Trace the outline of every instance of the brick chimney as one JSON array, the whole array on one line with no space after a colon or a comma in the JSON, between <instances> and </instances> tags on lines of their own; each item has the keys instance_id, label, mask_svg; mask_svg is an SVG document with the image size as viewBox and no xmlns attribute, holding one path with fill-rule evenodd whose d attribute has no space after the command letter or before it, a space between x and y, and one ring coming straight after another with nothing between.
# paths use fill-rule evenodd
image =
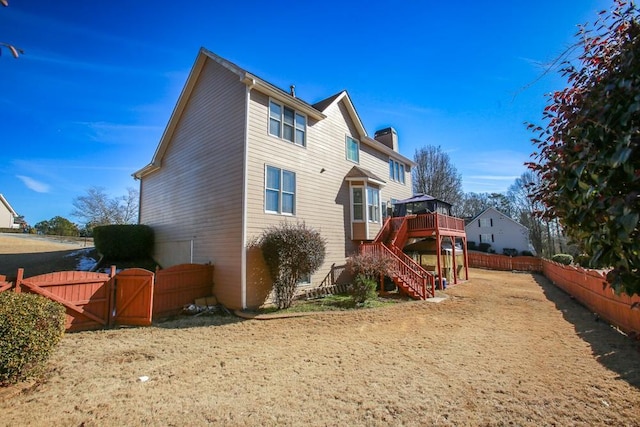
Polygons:
<instances>
[{"instance_id":1,"label":"brick chimney","mask_svg":"<svg viewBox=\"0 0 640 427\"><path fill-rule=\"evenodd\" d=\"M390 127L376 131L374 135L374 139L395 151L398 152L398 139L396 130Z\"/></svg>"}]
</instances>

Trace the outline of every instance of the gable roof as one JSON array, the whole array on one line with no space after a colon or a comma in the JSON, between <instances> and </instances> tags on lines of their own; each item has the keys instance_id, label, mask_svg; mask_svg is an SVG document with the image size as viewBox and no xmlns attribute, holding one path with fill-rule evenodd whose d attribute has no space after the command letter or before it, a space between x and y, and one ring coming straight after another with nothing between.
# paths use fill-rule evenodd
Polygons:
<instances>
[{"instance_id":1,"label":"gable roof","mask_svg":"<svg viewBox=\"0 0 640 427\"><path fill-rule=\"evenodd\" d=\"M386 182L368 170L357 166L353 166L351 170L347 174L344 178L348 181L356 181L362 180L371 182L382 186L386 184Z\"/></svg>"},{"instance_id":2,"label":"gable roof","mask_svg":"<svg viewBox=\"0 0 640 427\"><path fill-rule=\"evenodd\" d=\"M527 227L512 219L512 218L496 209L492 207L488 207L481 212L475 216L471 218L467 224L465 224L465 227L479 218L489 211L492 211L498 214L503 216L515 224L519 226L528 230L528 227Z\"/></svg>"},{"instance_id":3,"label":"gable roof","mask_svg":"<svg viewBox=\"0 0 640 427\"><path fill-rule=\"evenodd\" d=\"M18 215L14 209L11 206L6 199L1 193L0 196L0 201L13 216L18 216Z\"/></svg>"},{"instance_id":4,"label":"gable roof","mask_svg":"<svg viewBox=\"0 0 640 427\"><path fill-rule=\"evenodd\" d=\"M365 129L348 94L345 90L313 105L309 104L223 58L206 49L201 47L184 86L153 156L151 163L139 170L133 173L133 177L138 179L160 168L162 159L167 149L186 106L207 60L212 60L238 76L239 80L250 88L255 88L273 98L292 106L311 117L319 121L326 118L324 111L331 106L340 102L344 102L348 113L354 124L362 142L373 147L378 150L403 161L413 167L416 163L403 156L380 142L368 137Z\"/></svg>"}]
</instances>

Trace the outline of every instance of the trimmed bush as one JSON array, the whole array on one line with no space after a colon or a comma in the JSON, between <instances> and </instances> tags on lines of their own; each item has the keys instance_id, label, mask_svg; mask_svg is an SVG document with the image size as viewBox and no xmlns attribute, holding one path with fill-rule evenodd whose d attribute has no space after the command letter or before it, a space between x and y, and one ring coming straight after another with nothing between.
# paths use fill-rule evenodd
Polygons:
<instances>
[{"instance_id":1,"label":"trimmed bush","mask_svg":"<svg viewBox=\"0 0 640 427\"><path fill-rule=\"evenodd\" d=\"M467 241L467 246L468 250L477 250L477 246L475 241Z\"/></svg>"},{"instance_id":2,"label":"trimmed bush","mask_svg":"<svg viewBox=\"0 0 640 427\"><path fill-rule=\"evenodd\" d=\"M552 256L551 260L558 263L566 265L568 265L572 264L573 260L573 256L569 254L556 254Z\"/></svg>"},{"instance_id":3,"label":"trimmed bush","mask_svg":"<svg viewBox=\"0 0 640 427\"><path fill-rule=\"evenodd\" d=\"M514 257L518 255L518 250L514 248L505 248L504 247L503 252L504 255Z\"/></svg>"},{"instance_id":4,"label":"trimmed bush","mask_svg":"<svg viewBox=\"0 0 640 427\"><path fill-rule=\"evenodd\" d=\"M478 250L484 252L489 252L491 245L492 244L486 243L480 243L478 246Z\"/></svg>"},{"instance_id":5,"label":"trimmed bush","mask_svg":"<svg viewBox=\"0 0 640 427\"><path fill-rule=\"evenodd\" d=\"M527 250L523 250L525 251L522 251L521 255L524 256L534 256L534 255L531 251Z\"/></svg>"},{"instance_id":6,"label":"trimmed bush","mask_svg":"<svg viewBox=\"0 0 640 427\"><path fill-rule=\"evenodd\" d=\"M154 241L154 236L152 228L146 225L108 225L95 227L93 230L94 243L97 251L105 257L112 260L132 260L150 257L153 251Z\"/></svg>"},{"instance_id":7,"label":"trimmed bush","mask_svg":"<svg viewBox=\"0 0 640 427\"><path fill-rule=\"evenodd\" d=\"M350 287L350 293L355 303L364 303L366 300L376 298L377 294L376 290L381 276L390 276L393 264L393 260L388 256L376 254L358 254L350 257L347 261L347 268L355 277L354 283Z\"/></svg>"},{"instance_id":8,"label":"trimmed bush","mask_svg":"<svg viewBox=\"0 0 640 427\"><path fill-rule=\"evenodd\" d=\"M303 276L311 274L318 270L324 261L326 250L326 243L318 231L309 228L303 223L292 223L284 222L277 226L271 227L265 230L259 241L264 259L269 269L273 284L276 305L280 310L291 306L298 283Z\"/></svg>"},{"instance_id":9,"label":"trimmed bush","mask_svg":"<svg viewBox=\"0 0 640 427\"><path fill-rule=\"evenodd\" d=\"M52 352L63 336L65 328L65 309L61 304L35 294L7 292L0 292L0 385L4 386L18 382L39 374L43 369Z\"/></svg>"}]
</instances>

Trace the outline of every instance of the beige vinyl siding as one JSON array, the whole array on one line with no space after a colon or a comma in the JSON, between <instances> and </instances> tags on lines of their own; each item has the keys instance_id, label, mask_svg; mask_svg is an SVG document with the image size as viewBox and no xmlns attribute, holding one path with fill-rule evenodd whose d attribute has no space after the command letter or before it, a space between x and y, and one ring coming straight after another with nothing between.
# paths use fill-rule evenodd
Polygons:
<instances>
[{"instance_id":1,"label":"beige vinyl siding","mask_svg":"<svg viewBox=\"0 0 640 427\"><path fill-rule=\"evenodd\" d=\"M266 227L285 221L299 221L320 231L327 243L327 255L324 264L312 278L312 285L318 285L329 271L331 264L343 265L346 258L357 250L358 242L351 241L350 202L349 184L343 179L355 164L346 159L345 136L349 135L360 140L343 104L335 105L324 111L328 118L318 122L308 118L306 147L300 147L270 135L268 131L269 97L252 89L251 95L249 123L247 232L248 239L259 236ZM265 164L296 172L296 211L294 216L277 215L264 212ZM361 143L360 164L384 179L388 174L388 155L370 153ZM265 283L251 283L252 271L247 271L248 289L261 289ZM408 198L412 193L403 186L393 198ZM385 186L380 193L382 202L388 199ZM375 237L376 229L370 232L370 238ZM248 263L248 270L256 267ZM265 292L255 292L261 296Z\"/></svg>"},{"instance_id":2,"label":"beige vinyl siding","mask_svg":"<svg viewBox=\"0 0 640 427\"><path fill-rule=\"evenodd\" d=\"M180 118L159 170L144 177L141 183L141 222L154 228L156 239L156 258L165 267L190 260L187 255L193 246L192 260L196 263L214 263L214 292L222 304L232 308L240 308L241 302L242 213L244 138L246 86L239 81L238 76L208 58L188 102Z\"/></svg>"}]
</instances>

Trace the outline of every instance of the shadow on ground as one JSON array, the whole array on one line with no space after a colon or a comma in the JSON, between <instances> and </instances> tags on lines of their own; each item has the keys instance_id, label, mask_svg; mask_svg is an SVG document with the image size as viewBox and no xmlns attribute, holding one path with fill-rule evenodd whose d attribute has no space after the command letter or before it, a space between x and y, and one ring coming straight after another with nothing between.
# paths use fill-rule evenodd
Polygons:
<instances>
[{"instance_id":1,"label":"shadow on ground","mask_svg":"<svg viewBox=\"0 0 640 427\"><path fill-rule=\"evenodd\" d=\"M577 334L590 345L592 351L597 360L608 369L618 374L617 379L623 380L635 387L640 389L640 343L621 333L601 319L568 294L554 285L544 276L536 274L534 278L543 290L546 297L554 303L565 319L573 325Z\"/></svg>"}]
</instances>

